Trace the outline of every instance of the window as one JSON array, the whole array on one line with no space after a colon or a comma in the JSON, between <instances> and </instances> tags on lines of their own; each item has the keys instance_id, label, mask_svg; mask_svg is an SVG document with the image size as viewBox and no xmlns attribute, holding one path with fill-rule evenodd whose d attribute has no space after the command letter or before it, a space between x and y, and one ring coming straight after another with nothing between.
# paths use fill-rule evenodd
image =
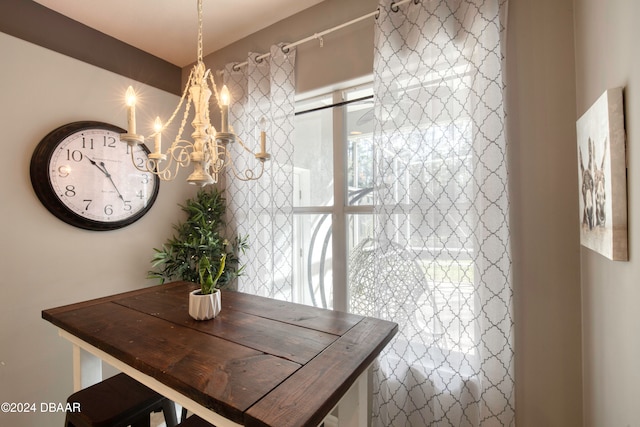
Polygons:
<instances>
[{"instance_id":1,"label":"window","mask_svg":"<svg viewBox=\"0 0 640 427\"><path fill-rule=\"evenodd\" d=\"M358 245L374 240L374 195L373 92L370 86L349 89L298 102L295 125L294 186L295 199L294 206L294 289L295 301L316 306L341 310L349 310L347 285L349 274L349 260ZM398 223L408 228L404 236L420 236L414 240L396 242L400 248L408 248L418 256L414 266L423 289L413 302L417 308L407 320L410 329L419 334L431 334L441 348L457 352L470 352L474 346L473 248L469 247L471 230L465 220L471 206L473 183L472 176L471 121L463 115L427 127L410 130L390 140L390 144L406 147L398 151L398 178L417 183L407 191L423 195L426 214L431 216L426 226L421 212L397 213ZM452 259L433 256L445 245ZM464 195L453 200L440 196L444 191ZM394 196L394 203L403 204L403 196L400 192Z\"/></svg>"},{"instance_id":2,"label":"window","mask_svg":"<svg viewBox=\"0 0 640 427\"><path fill-rule=\"evenodd\" d=\"M363 239L372 236L372 195L373 175L372 116L373 112L372 91L370 86L335 92L315 98L298 102L295 126L294 185L294 235L296 259L294 270L294 282L296 301L326 308L347 309L346 283L348 250ZM337 103L359 100L342 106L330 107Z\"/></svg>"}]
</instances>

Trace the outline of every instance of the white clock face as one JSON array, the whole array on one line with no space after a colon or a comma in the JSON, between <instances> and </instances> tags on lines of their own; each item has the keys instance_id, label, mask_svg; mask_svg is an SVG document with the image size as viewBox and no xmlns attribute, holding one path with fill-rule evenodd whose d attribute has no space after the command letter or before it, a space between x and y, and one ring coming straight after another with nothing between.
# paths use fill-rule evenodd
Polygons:
<instances>
[{"instance_id":1,"label":"white clock face","mask_svg":"<svg viewBox=\"0 0 640 427\"><path fill-rule=\"evenodd\" d=\"M157 188L156 178L153 174L137 170L132 161L131 150L133 150L133 160L142 167L148 156L143 146L132 147L121 141L119 132L103 129L85 129L74 132L61 140L51 155L48 172L52 188L59 200L75 214L88 220L104 223L115 223L125 221L145 211L155 199Z\"/></svg>"}]
</instances>

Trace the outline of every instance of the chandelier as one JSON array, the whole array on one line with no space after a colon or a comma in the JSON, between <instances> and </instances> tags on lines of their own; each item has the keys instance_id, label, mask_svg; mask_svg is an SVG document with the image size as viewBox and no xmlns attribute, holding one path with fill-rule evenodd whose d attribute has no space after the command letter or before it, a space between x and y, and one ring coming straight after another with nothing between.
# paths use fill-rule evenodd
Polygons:
<instances>
[{"instance_id":1,"label":"chandelier","mask_svg":"<svg viewBox=\"0 0 640 427\"><path fill-rule=\"evenodd\" d=\"M266 130L267 122L264 117L259 120L258 125L260 132L259 152L253 153L235 133L228 120L230 95L226 85L218 92L213 74L210 69L206 69L202 59L202 0L197 0L198 18L197 62L190 73L185 89L175 110L165 124L157 117L154 124L154 132L146 138L154 140L154 150L150 152L145 163L140 165L135 162L132 153L132 161L138 170L155 174L163 181L174 180L180 168L193 164L193 170L187 179L190 184L202 186L218 182L219 174L226 168L232 171L235 177L244 181L260 179L264 171L264 163L271 157L266 151ZM137 134L135 112L136 94L130 85L125 95L127 108L128 132L120 135L121 140L132 146L144 143L145 136ZM258 162L257 173L252 169L246 169L241 172L237 170L228 147L232 143L238 143L244 151L253 155ZM162 133L182 111L182 119L175 138L166 152L162 152ZM210 116L209 101L212 94L220 111L221 122L219 133L211 123ZM189 141L183 138L184 128L190 114L191 103L194 109L192 124L194 130L191 136L193 140Z\"/></svg>"}]
</instances>

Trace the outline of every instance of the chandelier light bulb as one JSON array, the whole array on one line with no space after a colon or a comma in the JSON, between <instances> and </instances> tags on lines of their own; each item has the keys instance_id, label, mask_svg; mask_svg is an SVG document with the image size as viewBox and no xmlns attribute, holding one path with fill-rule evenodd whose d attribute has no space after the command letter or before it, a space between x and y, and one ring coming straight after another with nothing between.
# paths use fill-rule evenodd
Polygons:
<instances>
[{"instance_id":1,"label":"chandelier light bulb","mask_svg":"<svg viewBox=\"0 0 640 427\"><path fill-rule=\"evenodd\" d=\"M129 107L134 107L136 103L136 95L134 90L132 86L129 86L125 93L126 105Z\"/></svg>"},{"instance_id":2,"label":"chandelier light bulb","mask_svg":"<svg viewBox=\"0 0 640 427\"><path fill-rule=\"evenodd\" d=\"M228 89L226 85L223 85L223 86L220 93L220 103L224 106L229 106L230 104L230 94Z\"/></svg>"},{"instance_id":3,"label":"chandelier light bulb","mask_svg":"<svg viewBox=\"0 0 640 427\"><path fill-rule=\"evenodd\" d=\"M163 127L163 125L160 119L160 117L156 117L155 121L154 122L154 130L156 133L160 133L162 131Z\"/></svg>"},{"instance_id":4,"label":"chandelier light bulb","mask_svg":"<svg viewBox=\"0 0 640 427\"><path fill-rule=\"evenodd\" d=\"M259 129L262 132L266 132L267 124L268 126L268 121L265 116L262 116L258 123Z\"/></svg>"}]
</instances>

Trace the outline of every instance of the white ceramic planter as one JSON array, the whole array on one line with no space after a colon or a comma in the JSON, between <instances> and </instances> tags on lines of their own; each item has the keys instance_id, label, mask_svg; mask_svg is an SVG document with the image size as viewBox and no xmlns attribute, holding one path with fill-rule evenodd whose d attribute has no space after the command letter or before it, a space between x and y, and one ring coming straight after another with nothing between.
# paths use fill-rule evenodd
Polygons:
<instances>
[{"instance_id":1,"label":"white ceramic planter","mask_svg":"<svg viewBox=\"0 0 640 427\"><path fill-rule=\"evenodd\" d=\"M202 295L200 289L192 291L189 295L189 315L196 320L207 320L212 319L220 313L221 309L221 291L219 290L212 294Z\"/></svg>"}]
</instances>

